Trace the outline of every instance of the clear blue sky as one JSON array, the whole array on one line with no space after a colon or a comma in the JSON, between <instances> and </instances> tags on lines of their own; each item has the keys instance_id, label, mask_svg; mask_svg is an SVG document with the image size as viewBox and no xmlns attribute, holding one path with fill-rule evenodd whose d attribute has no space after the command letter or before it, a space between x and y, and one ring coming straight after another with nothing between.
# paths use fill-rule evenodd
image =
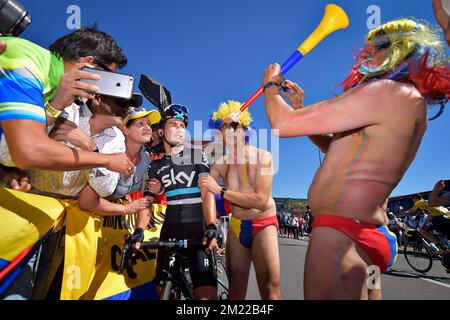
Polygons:
<instances>
[{"instance_id":1,"label":"clear blue sky","mask_svg":"<svg viewBox=\"0 0 450 320\"><path fill-rule=\"evenodd\" d=\"M206 126L210 112L221 102L230 99L245 101L260 85L260 78L265 67L272 62L282 63L312 31L320 21L327 1L315 0L254 0L250 1L238 0L130 0L126 1L84 0L43 0L37 1L21 0L33 16L33 22L22 36L46 47L61 35L68 33L67 20L71 15L66 12L69 5L77 5L81 9L81 26L90 26L96 22L101 30L111 34L117 41L129 58L129 64L121 71L135 75L138 80L141 73L153 76L169 88L174 101L188 105L191 111L190 119L202 120ZM350 20L349 28L336 32L327 38L287 74L287 78L298 83L305 89L305 105L331 97L340 90L335 87L347 74L353 62L352 51L360 46L368 29L368 22L375 22L373 12L367 13L369 5L378 6L382 23L398 17L414 17L435 23L430 0L413 1L409 0L338 0L334 2L346 11ZM450 178L450 132L448 124L450 113L450 108L442 117L431 122L415 160L392 195L399 195L431 189L439 178ZM289 138L280 141L279 170L274 180L273 196L305 198L310 184L319 165L318 150L305 138ZM265 116L263 102L262 97L249 108L259 128L270 128Z\"/></svg>"}]
</instances>

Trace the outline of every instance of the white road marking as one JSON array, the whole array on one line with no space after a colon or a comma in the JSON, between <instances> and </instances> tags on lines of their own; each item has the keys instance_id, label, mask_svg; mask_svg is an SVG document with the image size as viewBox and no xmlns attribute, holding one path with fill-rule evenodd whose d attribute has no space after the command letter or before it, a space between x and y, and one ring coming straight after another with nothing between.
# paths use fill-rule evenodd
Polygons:
<instances>
[{"instance_id":1,"label":"white road marking","mask_svg":"<svg viewBox=\"0 0 450 320\"><path fill-rule=\"evenodd\" d=\"M415 274L403 271L392 270L393 272L393 274L391 275L395 276L395 273L399 273L409 275L414 277L414 278L423 280L431 283L445 287L450 289L450 285L448 284L443 283L439 281L434 280Z\"/></svg>"}]
</instances>

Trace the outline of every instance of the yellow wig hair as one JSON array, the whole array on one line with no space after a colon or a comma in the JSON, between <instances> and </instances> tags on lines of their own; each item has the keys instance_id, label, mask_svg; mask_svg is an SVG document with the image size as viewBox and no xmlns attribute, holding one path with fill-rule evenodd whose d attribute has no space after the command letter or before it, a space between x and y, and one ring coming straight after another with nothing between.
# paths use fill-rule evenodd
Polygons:
<instances>
[{"instance_id":1,"label":"yellow wig hair","mask_svg":"<svg viewBox=\"0 0 450 320\"><path fill-rule=\"evenodd\" d=\"M364 46L361 52L356 58L356 62L347 78L341 83L346 91L359 84L380 79L388 79L413 84L430 104L446 102L449 96L449 65L444 53L444 45L439 36L439 29L431 27L425 22L419 22L412 19L398 19L386 23L370 31L366 37ZM386 50L386 55L382 61L375 59L376 55L380 50Z\"/></svg>"},{"instance_id":2,"label":"yellow wig hair","mask_svg":"<svg viewBox=\"0 0 450 320\"><path fill-rule=\"evenodd\" d=\"M220 104L217 110L213 113L208 127L212 128L219 129L222 121L223 120L231 116L235 113L239 111L239 110L242 105L239 101L229 100ZM252 120L250 112L247 110L240 113L238 117L240 123L244 126L246 130L250 130L251 126Z\"/></svg>"},{"instance_id":3,"label":"yellow wig hair","mask_svg":"<svg viewBox=\"0 0 450 320\"><path fill-rule=\"evenodd\" d=\"M441 62L443 51L443 44L439 37L438 30L435 30L423 23L417 22L411 19L401 19L388 22L377 28L370 31L366 38L366 43L372 43L377 48L388 48L389 53L386 59L377 66L370 67L370 72L366 76L372 77L394 69L398 64L404 60L420 46L434 49L435 60Z\"/></svg>"}]
</instances>

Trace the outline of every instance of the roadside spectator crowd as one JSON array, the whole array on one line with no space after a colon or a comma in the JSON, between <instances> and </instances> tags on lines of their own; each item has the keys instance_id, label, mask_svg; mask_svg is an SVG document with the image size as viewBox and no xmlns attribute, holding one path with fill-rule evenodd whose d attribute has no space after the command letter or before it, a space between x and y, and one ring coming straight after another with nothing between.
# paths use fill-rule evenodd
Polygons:
<instances>
[{"instance_id":1,"label":"roadside spectator crowd","mask_svg":"<svg viewBox=\"0 0 450 320\"><path fill-rule=\"evenodd\" d=\"M282 237L297 239L303 239L310 234L311 230L312 217L309 210L304 213L300 214L296 214L288 212L278 212L277 215L279 226L279 236Z\"/></svg>"}]
</instances>

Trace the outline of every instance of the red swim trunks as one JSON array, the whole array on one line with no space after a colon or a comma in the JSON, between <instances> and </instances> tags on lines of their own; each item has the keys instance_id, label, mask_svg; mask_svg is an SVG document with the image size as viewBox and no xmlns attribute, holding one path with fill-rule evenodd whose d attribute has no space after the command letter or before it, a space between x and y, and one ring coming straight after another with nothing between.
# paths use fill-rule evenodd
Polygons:
<instances>
[{"instance_id":1,"label":"red swim trunks","mask_svg":"<svg viewBox=\"0 0 450 320\"><path fill-rule=\"evenodd\" d=\"M319 227L329 227L339 231L345 234L358 244L367 254L374 264L378 266L383 274L389 268L393 265L397 257L398 248L396 236L388 230L387 226L383 225L376 225L347 218L323 214L321 214L314 217L313 226L312 224L313 229Z\"/></svg>"}]
</instances>

